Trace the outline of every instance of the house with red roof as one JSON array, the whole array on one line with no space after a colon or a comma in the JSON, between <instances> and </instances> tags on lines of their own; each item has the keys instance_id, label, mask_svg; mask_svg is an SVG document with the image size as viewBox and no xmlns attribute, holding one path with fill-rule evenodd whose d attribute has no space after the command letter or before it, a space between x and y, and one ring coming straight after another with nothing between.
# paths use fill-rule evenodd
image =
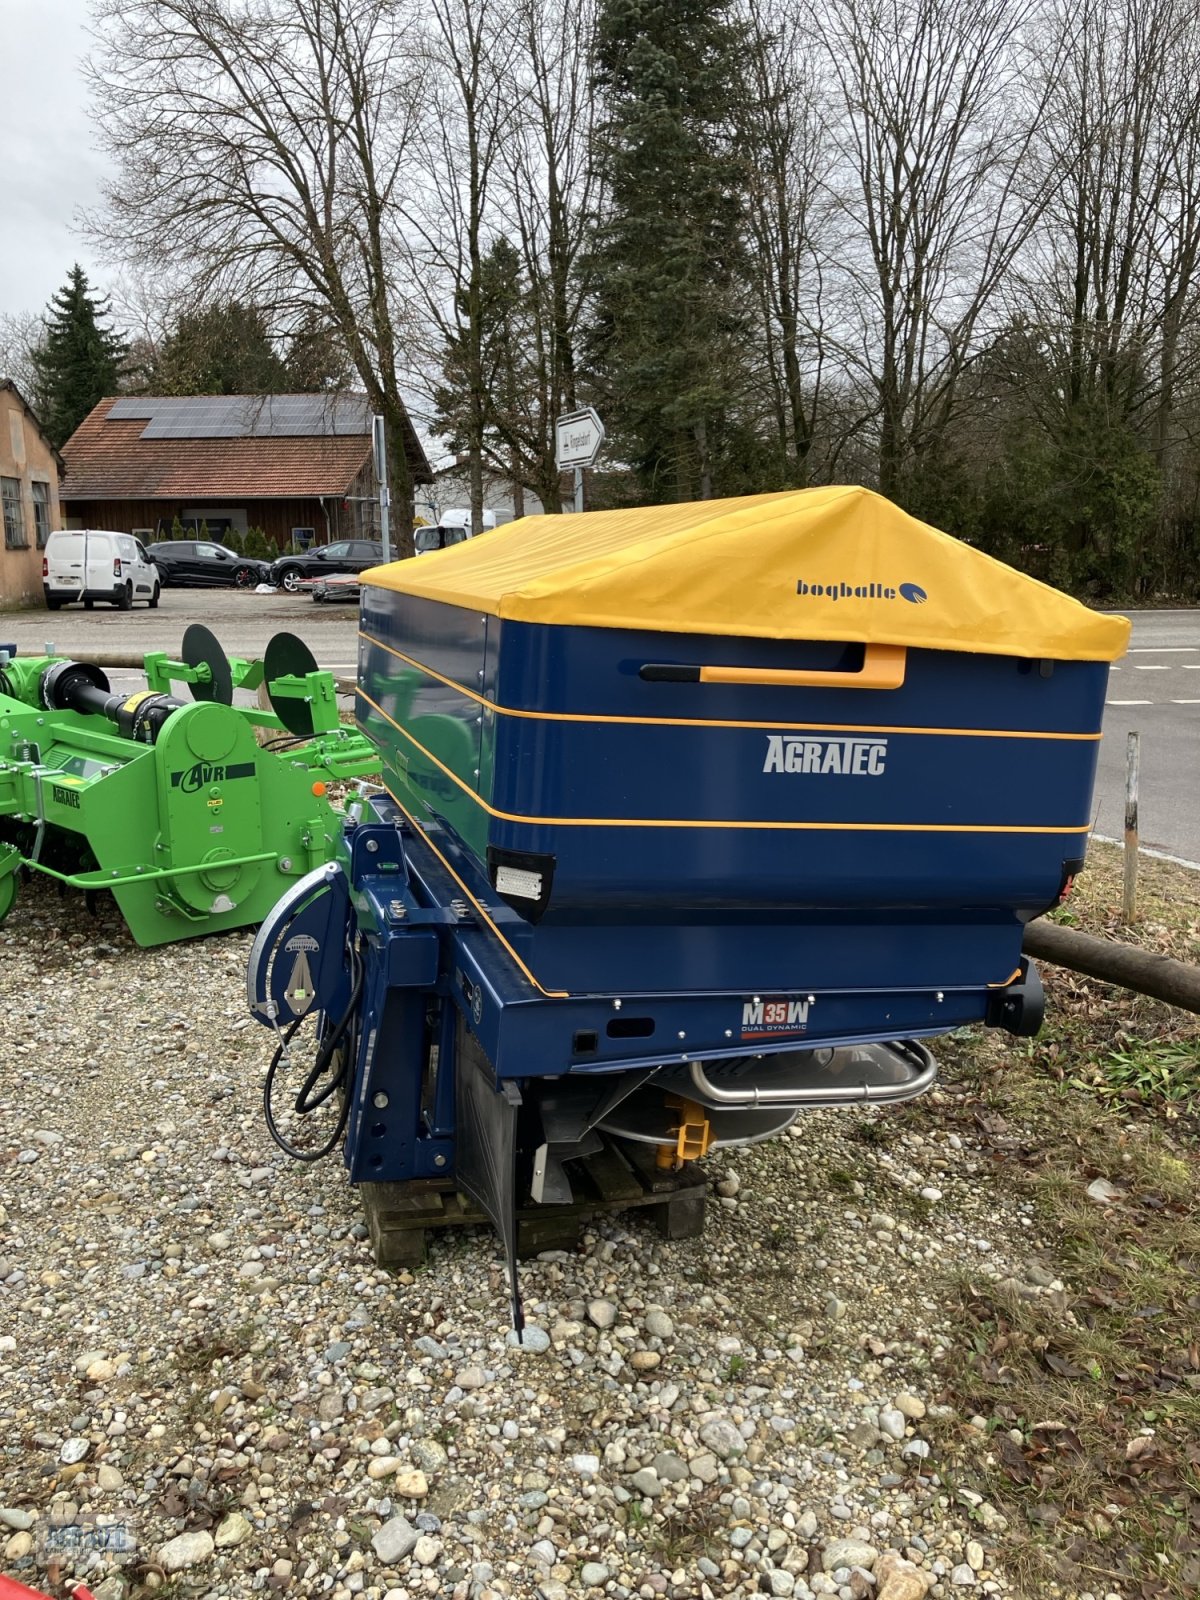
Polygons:
<instances>
[{"instance_id":1,"label":"house with red roof","mask_svg":"<svg viewBox=\"0 0 1200 1600\"><path fill-rule=\"evenodd\" d=\"M325 543L338 538L377 536L378 522L369 403L364 395L338 392L329 394L193 396L178 397L126 396L105 398L89 414L61 450L66 471L60 488L65 526L133 532L147 542L170 537L177 524L194 538L203 524L214 541L256 527L279 549ZM406 452L415 481L428 484L433 476L419 439L406 418Z\"/></svg>"}]
</instances>

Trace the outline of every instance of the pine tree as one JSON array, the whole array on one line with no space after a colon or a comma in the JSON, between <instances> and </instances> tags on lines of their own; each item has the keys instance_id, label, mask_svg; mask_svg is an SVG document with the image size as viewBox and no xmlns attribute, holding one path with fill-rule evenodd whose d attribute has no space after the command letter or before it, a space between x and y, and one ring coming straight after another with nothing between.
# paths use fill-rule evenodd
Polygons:
<instances>
[{"instance_id":1,"label":"pine tree","mask_svg":"<svg viewBox=\"0 0 1200 1600\"><path fill-rule=\"evenodd\" d=\"M603 0L596 29L596 86L606 102L595 154L608 179L608 206L598 225L592 261L595 312L589 339L591 377L618 453L631 462L652 500L704 498L725 488L737 453L732 404L745 364L738 347L746 326L744 231L746 173L735 135L745 95L747 34L727 0Z\"/></svg>"},{"instance_id":2,"label":"pine tree","mask_svg":"<svg viewBox=\"0 0 1200 1600\"><path fill-rule=\"evenodd\" d=\"M56 446L62 446L100 399L118 393L126 352L126 340L106 325L110 314L109 305L94 296L81 266L74 265L63 288L53 298L47 309L45 342L32 356L37 376L36 408L47 434Z\"/></svg>"}]
</instances>

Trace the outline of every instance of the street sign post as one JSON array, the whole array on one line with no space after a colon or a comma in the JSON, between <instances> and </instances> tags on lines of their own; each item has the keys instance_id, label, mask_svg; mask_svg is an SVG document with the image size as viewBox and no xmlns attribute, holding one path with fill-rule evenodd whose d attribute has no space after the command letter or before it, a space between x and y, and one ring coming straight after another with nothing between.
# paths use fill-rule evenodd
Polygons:
<instances>
[{"instance_id":1,"label":"street sign post","mask_svg":"<svg viewBox=\"0 0 1200 1600\"><path fill-rule=\"evenodd\" d=\"M556 418L556 463L560 471L574 468L575 510L580 513L583 509L583 471L594 463L605 440L605 430L600 418L592 407L582 409Z\"/></svg>"}]
</instances>

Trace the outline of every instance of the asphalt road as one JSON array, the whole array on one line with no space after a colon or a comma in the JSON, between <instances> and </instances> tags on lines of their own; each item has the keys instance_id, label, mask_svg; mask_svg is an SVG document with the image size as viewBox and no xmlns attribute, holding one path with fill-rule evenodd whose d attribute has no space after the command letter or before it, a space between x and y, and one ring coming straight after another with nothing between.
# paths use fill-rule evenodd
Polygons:
<instances>
[{"instance_id":1,"label":"asphalt road","mask_svg":"<svg viewBox=\"0 0 1200 1600\"><path fill-rule=\"evenodd\" d=\"M259 657L274 632L293 631L308 643L321 666L352 675L357 663L357 606L351 603L317 604L307 595L291 596L282 591L264 595L226 589L167 589L163 591L156 611L140 604L126 614L98 604L90 613L77 604L52 614L42 610L0 614L0 643L15 642L22 653L43 653L48 641L55 651L85 659L96 651L145 652L163 650L177 654L187 625L199 621L212 630L230 656Z\"/></svg>"},{"instance_id":2,"label":"asphalt road","mask_svg":"<svg viewBox=\"0 0 1200 1600\"><path fill-rule=\"evenodd\" d=\"M1141 733L1141 838L1145 846L1200 864L1200 610L1135 612L1130 653L1113 668L1100 753L1094 826L1101 837L1120 838L1123 831L1126 732L1135 728ZM223 590L165 590L157 612L140 607L128 614L97 606L90 614L75 606L53 614L40 611L0 615L0 644L12 640L23 653L42 652L48 640L56 651L84 658L96 650L178 651L186 625L197 620L212 629L230 655L257 656L277 630L293 631L308 643L320 665L347 676L355 672L357 653L357 607L347 603L317 605L307 596L261 595ZM124 675L113 673L114 687L127 687Z\"/></svg>"},{"instance_id":3,"label":"asphalt road","mask_svg":"<svg viewBox=\"0 0 1200 1600\"><path fill-rule=\"evenodd\" d=\"M1095 828L1099 836L1119 839L1123 836L1126 745L1129 730L1140 732L1140 837L1143 845L1200 865L1200 610L1128 612L1134 625L1129 653L1113 667L1109 685L1096 793Z\"/></svg>"}]
</instances>

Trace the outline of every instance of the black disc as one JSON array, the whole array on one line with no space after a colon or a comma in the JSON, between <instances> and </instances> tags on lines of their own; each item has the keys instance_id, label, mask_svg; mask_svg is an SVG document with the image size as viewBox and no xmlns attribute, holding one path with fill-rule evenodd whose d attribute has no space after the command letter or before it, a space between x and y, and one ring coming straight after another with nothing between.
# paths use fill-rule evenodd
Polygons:
<instances>
[{"instance_id":1,"label":"black disc","mask_svg":"<svg viewBox=\"0 0 1200 1600\"><path fill-rule=\"evenodd\" d=\"M181 660L190 667L208 665L211 675L207 682L193 682L189 686L193 700L233 705L232 674L228 658L215 636L207 627L197 623L189 626L185 632L181 652Z\"/></svg>"},{"instance_id":2,"label":"black disc","mask_svg":"<svg viewBox=\"0 0 1200 1600\"><path fill-rule=\"evenodd\" d=\"M313 709L307 701L285 696L275 696L274 681L285 676L303 677L319 669L310 648L294 634L281 631L269 640L263 657L264 677L271 706L285 727L297 736L311 736L314 732Z\"/></svg>"}]
</instances>

